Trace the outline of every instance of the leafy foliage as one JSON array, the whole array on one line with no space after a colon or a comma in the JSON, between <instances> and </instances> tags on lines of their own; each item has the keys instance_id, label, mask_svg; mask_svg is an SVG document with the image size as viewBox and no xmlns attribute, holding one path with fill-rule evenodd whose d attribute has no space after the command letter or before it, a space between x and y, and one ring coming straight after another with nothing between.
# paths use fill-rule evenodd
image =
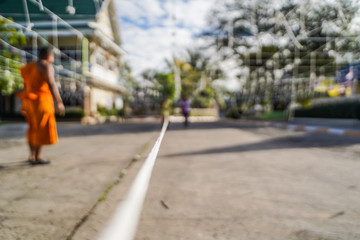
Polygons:
<instances>
[{"instance_id":1,"label":"leafy foliage","mask_svg":"<svg viewBox=\"0 0 360 240\"><path fill-rule=\"evenodd\" d=\"M155 81L156 79L155 85L155 89L159 92L162 99L166 98L171 99L175 98L174 97L175 91L175 85L174 78L172 74L162 73L156 73L154 77Z\"/></svg>"},{"instance_id":2,"label":"leafy foliage","mask_svg":"<svg viewBox=\"0 0 360 240\"><path fill-rule=\"evenodd\" d=\"M20 70L21 63L19 62L20 58L19 53L14 52L5 45L0 52L0 90L1 94L5 95L9 95L13 93L16 89L21 89L23 86ZM24 35L20 33L14 28L10 26L11 22L0 17L0 38L11 45L22 45L26 43L26 39Z\"/></svg>"},{"instance_id":3,"label":"leafy foliage","mask_svg":"<svg viewBox=\"0 0 360 240\"><path fill-rule=\"evenodd\" d=\"M248 0L239 1L233 0L224 1L214 9L209 20L209 29L204 35L212 39L213 43L224 62L231 60L239 66L236 77L243 85L237 101L247 105L248 109L257 104L269 104L278 109L287 107L289 100L293 98L301 102L305 102L315 94L310 87L310 81L319 76L329 77L333 75L341 63L353 61L360 58L360 49L359 38L355 33L360 29L354 30L353 20L359 9L359 4L355 1L342 0L334 1L324 1L306 0L302 1Z\"/></svg>"},{"instance_id":4,"label":"leafy foliage","mask_svg":"<svg viewBox=\"0 0 360 240\"><path fill-rule=\"evenodd\" d=\"M328 105L312 107L313 108L303 109L299 109L295 111L295 117L308 117L329 118L360 119L360 103L358 102L349 102L345 103L340 103Z\"/></svg>"},{"instance_id":5,"label":"leafy foliage","mask_svg":"<svg viewBox=\"0 0 360 240\"><path fill-rule=\"evenodd\" d=\"M199 51L188 51L188 58L183 60L175 60L174 63L175 67L179 70L180 74L181 84L181 98L192 99L192 107L199 108L207 108L214 104L216 97L215 90L212 85L212 82L217 79L221 78L223 74L222 70L217 63L211 63L210 58L206 57Z\"/></svg>"},{"instance_id":6,"label":"leafy foliage","mask_svg":"<svg viewBox=\"0 0 360 240\"><path fill-rule=\"evenodd\" d=\"M213 105L215 97L215 93L213 89L209 84L206 88L195 95L192 102L192 107L197 108L207 108Z\"/></svg>"}]
</instances>

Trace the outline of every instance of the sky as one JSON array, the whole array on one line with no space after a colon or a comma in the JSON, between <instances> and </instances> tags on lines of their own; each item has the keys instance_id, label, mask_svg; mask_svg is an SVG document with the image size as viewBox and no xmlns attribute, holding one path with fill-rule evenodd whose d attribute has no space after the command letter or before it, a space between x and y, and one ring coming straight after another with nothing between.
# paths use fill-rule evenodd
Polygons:
<instances>
[{"instance_id":1,"label":"sky","mask_svg":"<svg viewBox=\"0 0 360 240\"><path fill-rule=\"evenodd\" d=\"M147 69L157 69L161 70L167 68L164 59L172 59L173 56L180 56L184 54L184 51L202 43L203 40L196 37L206 26L208 13L216 0L115 0L122 39L122 47L127 53L125 60L132 66L133 73L138 74Z\"/></svg>"},{"instance_id":2,"label":"sky","mask_svg":"<svg viewBox=\"0 0 360 240\"><path fill-rule=\"evenodd\" d=\"M122 42L122 48L128 53L123 59L130 65L135 76L139 76L144 70L151 69L162 70L166 69L166 64L165 59L171 60L174 56L183 58L187 49L195 48L204 44L204 39L195 37L206 29L211 8L216 4L216 0L115 0L120 27ZM230 60L221 62L220 66L226 70L227 76L226 82L220 81L219 83L229 89L234 90L241 88L241 85L237 79L236 75L239 74L239 68L236 62L231 59ZM326 0L330 2L336 2L336 0ZM285 0L277 0L280 2Z\"/></svg>"}]
</instances>

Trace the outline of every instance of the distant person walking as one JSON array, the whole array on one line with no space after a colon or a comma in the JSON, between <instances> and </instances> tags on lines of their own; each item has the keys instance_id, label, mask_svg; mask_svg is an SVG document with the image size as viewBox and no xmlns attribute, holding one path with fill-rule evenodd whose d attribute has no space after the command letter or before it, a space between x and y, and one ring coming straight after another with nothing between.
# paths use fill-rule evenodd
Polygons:
<instances>
[{"instance_id":1,"label":"distant person walking","mask_svg":"<svg viewBox=\"0 0 360 240\"><path fill-rule=\"evenodd\" d=\"M42 158L41 154L42 146L57 143L58 139L56 124L54 102L53 98L55 99L57 109L61 115L65 115L65 109L57 87L55 82L54 69L52 65L54 61L54 51L50 48L40 48L38 56L38 60L35 62L30 62L21 68L21 73L24 83L24 92L17 94L22 100L22 111L28 123L27 139L30 149L30 155L28 161L33 165L50 163L50 161Z\"/></svg>"},{"instance_id":2,"label":"distant person walking","mask_svg":"<svg viewBox=\"0 0 360 240\"><path fill-rule=\"evenodd\" d=\"M188 120L190 113L190 100L184 97L181 101L181 110L183 115L185 119L184 126L187 127L188 125Z\"/></svg>"}]
</instances>

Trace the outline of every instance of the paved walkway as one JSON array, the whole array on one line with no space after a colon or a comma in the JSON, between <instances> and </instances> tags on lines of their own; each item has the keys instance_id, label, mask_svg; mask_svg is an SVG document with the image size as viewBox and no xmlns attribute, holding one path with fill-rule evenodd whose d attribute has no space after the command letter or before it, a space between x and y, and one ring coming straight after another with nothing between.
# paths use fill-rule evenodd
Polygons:
<instances>
[{"instance_id":1,"label":"paved walkway","mask_svg":"<svg viewBox=\"0 0 360 240\"><path fill-rule=\"evenodd\" d=\"M293 120L288 123L293 124L294 124L306 126L314 126L331 128L335 128L347 130L351 130L360 131L360 121L357 119L336 119L316 118L294 118Z\"/></svg>"},{"instance_id":2,"label":"paved walkway","mask_svg":"<svg viewBox=\"0 0 360 240\"><path fill-rule=\"evenodd\" d=\"M330 119L308 118L296 118L290 121L269 121L251 120L247 120L223 119L223 121L228 122L243 124L252 124L259 127L272 127L290 130L298 131L302 131L309 132L334 135L347 136L360 137L360 121L353 119Z\"/></svg>"},{"instance_id":3,"label":"paved walkway","mask_svg":"<svg viewBox=\"0 0 360 240\"><path fill-rule=\"evenodd\" d=\"M226 122L208 122L204 123L193 123L186 130L181 123L172 123L165 136L154 170L137 235L135 240L178 240L182 239L213 240L219 239L234 240L244 239L293 240L325 239L330 240L360 240L360 185L360 161L360 138L329 135L318 132L289 131L250 123ZM52 165L33 167L20 164L27 152L24 138L19 135L15 144L0 148L0 203L0 239L13 240L94 240L105 227L113 211L122 199L142 163L141 159L124 176L124 170L138 152L144 152L145 147L151 148L160 131L160 123L145 122L141 123L111 124L90 126L68 123L59 124L60 144L45 149L45 155L53 160Z\"/></svg>"},{"instance_id":4,"label":"paved walkway","mask_svg":"<svg viewBox=\"0 0 360 240\"><path fill-rule=\"evenodd\" d=\"M83 126L79 124L67 123L59 123L60 140L59 144L44 149L44 155L53 161L51 165L32 167L24 164L28 151L24 138L19 136L9 145L0 149L0 239L9 240L62 240L67 239L76 226L89 211L100 199L105 190L118 178L120 173L131 162L135 155L142 151L146 144L151 145L156 137L161 123L148 123L108 124L92 126ZM15 138L17 132L25 131L12 127Z\"/></svg>"},{"instance_id":5,"label":"paved walkway","mask_svg":"<svg viewBox=\"0 0 360 240\"><path fill-rule=\"evenodd\" d=\"M359 159L360 139L348 137L330 136L325 134L288 131L250 124L226 123L192 124L189 129L184 130L181 125L173 125L165 137L154 172L136 240L165 240L196 239L257 240L261 239L274 240L308 240L313 239L342 240L353 240L360 239L360 209L359 200L360 164Z\"/></svg>"}]
</instances>

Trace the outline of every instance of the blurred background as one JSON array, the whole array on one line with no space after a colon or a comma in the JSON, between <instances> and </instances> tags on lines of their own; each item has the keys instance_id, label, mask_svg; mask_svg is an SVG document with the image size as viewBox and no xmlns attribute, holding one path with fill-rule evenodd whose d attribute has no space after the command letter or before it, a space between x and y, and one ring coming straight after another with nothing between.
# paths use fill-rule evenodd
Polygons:
<instances>
[{"instance_id":1,"label":"blurred background","mask_svg":"<svg viewBox=\"0 0 360 240\"><path fill-rule=\"evenodd\" d=\"M142 212L136 240L201 239L293 240L328 239L359 240L360 236L359 182L360 126L360 2L356 0L54 0L0 0L0 239L55 240L75 240L94 239L105 227L118 205L125 197L138 171L153 147L158 136L162 117L170 115L171 122L162 143ZM26 63L37 60L38 48L51 45L55 52L54 66L56 82L66 108L66 116L57 116L60 143L45 149L44 155L53 161L50 165L33 168L26 159L28 149L25 138L26 125L20 111L22 102L15 96L23 87L20 69ZM182 115L191 106L189 124L184 127Z\"/></svg>"},{"instance_id":2,"label":"blurred background","mask_svg":"<svg viewBox=\"0 0 360 240\"><path fill-rule=\"evenodd\" d=\"M180 114L179 99L186 98L191 100L192 116L224 116L232 118L249 118L286 120L297 117L344 118L357 119L360 115L360 104L357 97L360 90L358 83L359 74L360 24L359 2L354 0L290 0L224 1L146 0L137 2L126 0L111 1L93 0L61 1L37 0L13 1L1 0L0 5L0 108L1 120L20 120L20 101L13 93L23 87L19 70L20 66L37 58L37 49L42 46L53 46L56 54L56 80L67 109L66 119L81 120L87 122L136 116L157 116L167 107L173 115Z\"/></svg>"}]
</instances>

